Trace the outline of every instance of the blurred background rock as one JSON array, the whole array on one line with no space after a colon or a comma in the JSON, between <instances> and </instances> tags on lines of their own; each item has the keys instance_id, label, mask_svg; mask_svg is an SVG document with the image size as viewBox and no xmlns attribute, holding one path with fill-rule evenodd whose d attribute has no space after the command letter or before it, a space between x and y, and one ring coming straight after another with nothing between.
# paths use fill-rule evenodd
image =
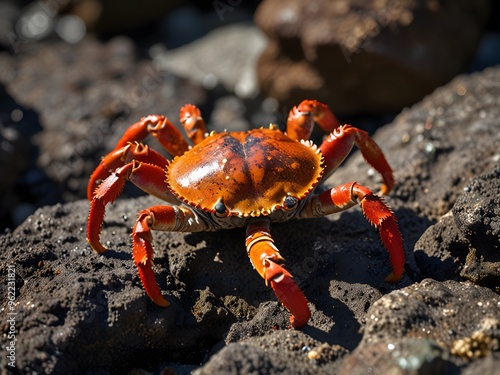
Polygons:
<instances>
[{"instance_id":1,"label":"blurred background rock","mask_svg":"<svg viewBox=\"0 0 500 375\"><path fill-rule=\"evenodd\" d=\"M180 105L190 102L200 106L211 130L240 130L276 122L283 126L290 107L305 98L319 99L331 106L343 122L350 122L370 132L460 73L478 70L500 63L500 34L499 5L495 0L408 0L266 1L220 0L204 2L148 0L138 1L58 0L16 1L2 0L0 6L0 229L15 228L39 206L85 198L86 180L101 156L111 149L127 126L149 113L163 113L176 122ZM127 195L141 194L135 188L127 187Z\"/></svg>"}]
</instances>

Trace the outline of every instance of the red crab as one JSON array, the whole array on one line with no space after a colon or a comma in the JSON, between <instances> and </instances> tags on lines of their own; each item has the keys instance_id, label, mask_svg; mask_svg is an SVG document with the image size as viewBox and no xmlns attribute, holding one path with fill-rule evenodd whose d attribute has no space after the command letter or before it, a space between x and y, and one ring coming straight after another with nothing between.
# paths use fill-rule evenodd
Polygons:
<instances>
[{"instance_id":1,"label":"red crab","mask_svg":"<svg viewBox=\"0 0 500 375\"><path fill-rule=\"evenodd\" d=\"M404 255L401 236L393 213L380 198L369 189L355 182L345 183L321 193L314 193L315 187L324 180L341 164L355 143L367 161L382 175L381 193L386 194L394 187L393 173L380 149L366 132L349 125L341 125L326 105L313 100L305 100L290 111L285 134L273 126L242 132L206 133L205 125L198 108L193 105L185 105L180 112L180 119L193 146L191 147L174 125L163 116L151 114L129 127L112 152L105 156L90 178L87 195L91 202L88 221L87 238L92 248L100 254L106 250L99 238L106 205L116 199L128 179L139 188L171 204L153 206L140 212L132 231L132 254L146 293L158 306L169 306L168 302L162 295L153 272L152 230L196 232L238 227L246 227L246 250L255 269L273 289L277 297L290 312L292 326L299 327L307 323L310 317L307 300L288 272L278 263L283 260L271 236L270 223L302 218L313 218L340 212L359 203L367 220L378 229L383 243L388 251L393 271L385 280L393 283L401 279L404 269ZM171 162L152 149L138 142L149 134L153 135L174 157ZM329 134L319 148L308 139L315 123ZM96 188L98 180L104 181Z\"/></svg>"}]
</instances>

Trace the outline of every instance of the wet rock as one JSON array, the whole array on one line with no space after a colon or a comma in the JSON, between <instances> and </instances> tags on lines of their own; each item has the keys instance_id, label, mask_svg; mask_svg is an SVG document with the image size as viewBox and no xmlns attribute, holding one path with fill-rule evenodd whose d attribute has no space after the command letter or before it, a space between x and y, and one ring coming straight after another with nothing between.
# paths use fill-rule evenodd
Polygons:
<instances>
[{"instance_id":1,"label":"wet rock","mask_svg":"<svg viewBox=\"0 0 500 375\"><path fill-rule=\"evenodd\" d=\"M498 249L500 245L498 226L498 216L499 204L498 197L500 193L499 170L498 165L492 171L479 176L466 186L454 205L452 210L426 231L415 245L415 257L422 272L426 277L432 277L439 280L464 278L498 291L500 268L500 260L498 256Z\"/></svg>"},{"instance_id":2,"label":"wet rock","mask_svg":"<svg viewBox=\"0 0 500 375\"><path fill-rule=\"evenodd\" d=\"M464 370L463 375L469 375L480 374L485 373L485 374L490 372L494 374L498 370L500 363L500 353L496 352L491 355L480 359L475 361L469 366Z\"/></svg>"},{"instance_id":3,"label":"wet rock","mask_svg":"<svg viewBox=\"0 0 500 375\"><path fill-rule=\"evenodd\" d=\"M28 2L24 4L13 4L8 7L4 5L3 7L15 27L11 28L10 43L15 39L19 42L33 42L57 35L67 42L72 43L79 41L87 31L104 35L128 32L150 25L160 20L164 15L184 2L179 0L166 3L155 0L148 0L140 4L131 4L124 6L121 2L93 0L81 1L68 0L49 4L34 2ZM78 30L80 38L72 39L71 34ZM71 25L72 21L76 23Z\"/></svg>"},{"instance_id":4,"label":"wet rock","mask_svg":"<svg viewBox=\"0 0 500 375\"><path fill-rule=\"evenodd\" d=\"M453 208L453 215L458 228L466 239L474 248L482 250L480 255L492 254L490 255L499 254L500 246L500 165L497 165L493 171L482 175L475 179L464 188L464 192L457 200ZM492 261L500 261L498 257Z\"/></svg>"},{"instance_id":5,"label":"wet rock","mask_svg":"<svg viewBox=\"0 0 500 375\"><path fill-rule=\"evenodd\" d=\"M88 207L86 200L52 207L37 212L14 232L6 236L0 254L2 259L0 270L2 277L6 278L10 267L15 275L16 300L11 312L16 313L16 366L24 373L48 374L53 373L65 374L98 371L117 373L139 366L149 369L150 363L175 362L181 358L190 358L194 364L203 358L195 359L196 351L203 352L214 332L204 335L188 310L184 310L175 300L170 308L162 309L152 305L146 300L129 254L128 217L133 217L137 204L127 205L117 204L117 211L107 216L111 221L108 245L111 249L103 256L94 253L85 242L85 223ZM165 260L165 254L158 254L157 261L161 267L155 270L164 286L168 264ZM0 291L7 296L7 286L4 282ZM174 295L180 291L173 286L169 291ZM138 204L148 205L147 200L138 199ZM211 318L203 321L209 330ZM168 246L175 246L175 234ZM3 333L8 328L4 321L2 328ZM114 250L124 247L124 252ZM2 305L5 312L8 305ZM4 369L7 363L1 362ZM161 234L158 238L161 244Z\"/></svg>"},{"instance_id":6,"label":"wet rock","mask_svg":"<svg viewBox=\"0 0 500 375\"><path fill-rule=\"evenodd\" d=\"M393 339L398 338L410 337L431 339L450 348L455 340L470 336L484 324L489 321L497 321L494 325L495 332L490 334L495 338L499 333L498 328L500 305L500 297L490 289L467 282L450 281L440 282L430 279L424 279L423 281L390 293L377 300L367 312L367 318L362 343L389 342Z\"/></svg>"},{"instance_id":7,"label":"wet rock","mask_svg":"<svg viewBox=\"0 0 500 375\"><path fill-rule=\"evenodd\" d=\"M259 62L259 78L262 91L289 107L308 96L329 103L337 113L398 112L404 107L414 103L461 72L474 54L482 30L488 17L489 1L472 2L464 1L372 1L368 2L350 1L316 1L312 2L269 0L260 5L255 16L256 24L269 36L269 43Z\"/></svg>"},{"instance_id":8,"label":"wet rock","mask_svg":"<svg viewBox=\"0 0 500 375\"><path fill-rule=\"evenodd\" d=\"M32 143L34 139L42 130L38 115L35 111L16 102L1 83L0 85L0 163L2 167L2 177L0 181L0 228L12 228L22 223L27 217L33 213L37 206L46 205L52 205L60 201L60 197L55 186L45 174L38 168L36 161L40 150Z\"/></svg>"},{"instance_id":9,"label":"wet rock","mask_svg":"<svg viewBox=\"0 0 500 375\"><path fill-rule=\"evenodd\" d=\"M394 191L388 199L398 205L402 203L404 207L425 218L437 221L450 211L463 190L475 177L491 171L499 162L500 136L498 120L500 112L500 68L488 68L482 72L459 76L446 85L436 90L419 103L403 111L397 116L392 124L377 131L374 138L381 145L390 164L396 172L397 183ZM358 182L374 187L380 181L378 176L364 161L360 155L354 155L331 179L350 180L355 175Z\"/></svg>"},{"instance_id":10,"label":"wet rock","mask_svg":"<svg viewBox=\"0 0 500 375\"><path fill-rule=\"evenodd\" d=\"M40 209L13 232L2 236L0 251L2 277L7 277L9 267L15 267L16 295L14 310L18 320L16 364L23 372L48 373L75 373L86 371L122 372L129 368L158 366L163 362L201 363L204 355L229 332L234 322L239 321L232 336L235 342L247 335L265 335L276 330L288 331L290 314L277 303L274 295L252 268L244 248L244 232L240 230L199 234L155 233L155 270L159 283L172 305L166 309L158 308L151 303L143 291L130 255L130 227L136 212L158 202L153 197L146 197L130 200L124 199L109 207L102 233L103 242L111 249L100 256L91 250L85 240L85 223L88 212L88 202L82 201ZM363 324L364 312L381 294L374 287L360 287L351 292L350 283L342 280L329 286L333 269L336 279L375 285L380 289L397 288L384 284L383 278L390 270L383 250L377 239L377 235L361 215L352 215L335 224L329 220L294 222L274 228L275 241L287 256L289 267L310 299L313 316L310 334L324 340L331 329L340 335L329 345L354 347L357 336L340 339ZM366 259L366 251L384 254L376 259ZM311 243L315 243L313 253L303 252ZM6 295L6 284L2 284L0 291ZM343 226L342 234L338 232L337 224ZM406 277L402 283L408 285L410 280ZM8 326L2 325L4 334Z\"/></svg>"},{"instance_id":11,"label":"wet rock","mask_svg":"<svg viewBox=\"0 0 500 375\"><path fill-rule=\"evenodd\" d=\"M464 265L466 257L469 251L469 246L461 235L456 226L454 218L451 212L442 217L437 223L429 227L416 242L414 249L415 253L414 256L423 277L430 277L440 281L449 280L459 280L461 270Z\"/></svg>"}]
</instances>

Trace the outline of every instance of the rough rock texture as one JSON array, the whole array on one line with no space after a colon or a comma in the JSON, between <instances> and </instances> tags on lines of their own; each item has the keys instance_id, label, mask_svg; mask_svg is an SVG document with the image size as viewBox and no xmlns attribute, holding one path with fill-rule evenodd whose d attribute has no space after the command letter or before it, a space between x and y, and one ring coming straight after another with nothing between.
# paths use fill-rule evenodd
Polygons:
<instances>
[{"instance_id":1,"label":"rough rock texture","mask_svg":"<svg viewBox=\"0 0 500 375\"><path fill-rule=\"evenodd\" d=\"M1 302L2 317L15 312L15 326L5 318L0 326L4 342L9 334L15 334L15 363L23 374L122 373L129 371L166 371L231 374L239 372L361 374L367 371L400 374L409 372L422 374L492 372L499 367L500 303L498 287L498 151L500 143L500 67L468 76L461 76L399 116L374 136L396 171L398 186L387 201L394 209L405 239L406 275L395 286L382 281L390 271L387 256L376 234L358 208L330 218L289 222L273 226L273 236L287 261L286 265L310 301L312 317L308 325L299 331L289 330L289 316L251 266L244 250L244 230L189 234L154 232L155 270L160 286L172 304L167 310L154 306L144 294L130 256L130 229L139 210L159 202L154 198L120 199L108 208L102 238L110 250L101 256L93 252L85 241L85 224L89 204L84 200L40 209L14 231L0 236L0 277L15 283L15 299ZM375 189L379 180L355 153L326 184L331 185L356 179ZM0 293L7 296L12 284L0 283ZM1 356L1 368L7 368L8 356Z\"/></svg>"},{"instance_id":2,"label":"rough rock texture","mask_svg":"<svg viewBox=\"0 0 500 375\"><path fill-rule=\"evenodd\" d=\"M500 68L460 77L405 112L375 135L396 172L398 185L387 201L396 212L405 239L406 275L395 286L382 281L390 271L389 261L376 233L357 208L330 218L273 225L273 236L287 261L286 265L310 301L312 317L308 325L299 331L289 330L288 314L250 265L244 247L244 230L194 234L154 233L155 269L160 286L172 305L167 310L156 307L145 296L130 255L130 229L139 210L159 202L151 197L120 199L109 207L101 236L110 250L101 256L92 251L84 238L89 204L84 200L41 208L16 229L0 236L0 293L7 297L0 302L2 347L14 355L19 372L29 374L185 373L196 372L341 373L371 372L400 373L489 373L499 368L498 239ZM22 43L14 55L0 54L0 80L6 89L1 94L1 154L9 177L0 181L9 201L20 188L9 184L22 169L34 169L24 177L32 192L44 195L58 189L40 181L54 181L69 200L83 195L89 171L97 164L96 158L112 147L127 125L146 114L157 111L176 119L179 106L189 101L201 104L212 92L165 72L139 56L130 40L122 37L104 43L89 37L71 48L63 43ZM380 179L355 153L326 185L356 180L376 189ZM229 97L206 116L229 128L240 103ZM2 354L0 362L2 372L12 360ZM408 13L394 13L395 20L408 18ZM208 51L219 52L216 40ZM224 58L230 59L231 48L224 50ZM28 159L25 146L35 157ZM450 10L463 3L454 2ZM219 61L207 57L204 62ZM473 26L468 31L474 39Z\"/></svg>"},{"instance_id":3,"label":"rough rock texture","mask_svg":"<svg viewBox=\"0 0 500 375\"><path fill-rule=\"evenodd\" d=\"M62 43L40 45L34 44L22 54L15 56L1 54L1 63L5 68L1 76L11 97L38 112L45 129L34 139L40 148L39 164L53 180L60 182L62 191L77 197L82 197L81 192L85 190L84 178L93 170L92 159L110 142L116 142L125 128L138 119L160 107L165 115L177 120L179 107L189 99L194 102L203 101L204 91L140 59L131 40L122 36L103 43L89 37L75 47ZM57 69L57 74L40 76L41 72ZM89 165L79 165L86 159ZM60 145L55 151L53 144ZM64 105L64 110L57 109Z\"/></svg>"},{"instance_id":4,"label":"rough rock texture","mask_svg":"<svg viewBox=\"0 0 500 375\"><path fill-rule=\"evenodd\" d=\"M440 221L426 231L415 245L415 257L425 275L439 280L464 278L486 286L500 292L500 260L499 256L500 236L500 225L499 221L500 207L500 166L497 165L493 170L474 179L464 190L449 213L442 217ZM444 258L446 262L440 262Z\"/></svg>"},{"instance_id":5,"label":"rough rock texture","mask_svg":"<svg viewBox=\"0 0 500 375\"><path fill-rule=\"evenodd\" d=\"M500 297L492 291L473 284L450 281L441 283L428 278L421 282L388 294L375 302L367 312L367 320L362 341L353 353L342 361L338 372L344 374L365 374L370 368L372 373L400 374L409 373L428 374L459 373L459 368L472 359L484 357L499 349L500 329ZM473 344L469 342L471 337L478 341Z\"/></svg>"},{"instance_id":6,"label":"rough rock texture","mask_svg":"<svg viewBox=\"0 0 500 375\"><path fill-rule=\"evenodd\" d=\"M74 47L58 41L41 44L24 44L18 54L0 53L0 80L5 86L4 105L11 103L11 118L17 111L20 115L13 119L2 119L2 124L12 132L19 132L16 156L26 153L26 145L32 145L30 149L31 157L36 163L19 166L11 162L3 183L7 184L7 180L21 180L16 191L9 195L8 208L15 202L20 189L25 189L39 205L52 204L58 201L71 201L85 196L86 182L95 165L95 160L112 147L126 128L145 115L160 112L177 123L179 107L187 102L203 104L207 96L204 89L157 67L140 56L130 38L116 37L105 43L89 37ZM16 189L15 185L9 184L7 189ZM17 164L21 163L23 159L16 157Z\"/></svg>"},{"instance_id":7,"label":"rough rock texture","mask_svg":"<svg viewBox=\"0 0 500 375\"><path fill-rule=\"evenodd\" d=\"M259 77L262 91L289 107L305 97L314 97L331 105L337 113L398 112L404 107L414 103L461 72L474 54L480 35L488 17L489 1L455 1L411 0L401 1L377 0L369 1L347 0L338 1L318 0L305 2L299 1L265 0L259 7L255 16L256 24L269 36L269 43L259 62Z\"/></svg>"},{"instance_id":8,"label":"rough rock texture","mask_svg":"<svg viewBox=\"0 0 500 375\"><path fill-rule=\"evenodd\" d=\"M398 115L392 124L377 131L377 140L384 145L383 149L391 165L396 171L396 179L398 183L392 196L396 200L404 202L405 206L417 214L436 221L451 210L457 199L474 177L491 171L500 162L500 137L498 117L500 113L498 106L500 91L500 76L498 68L491 68L479 73L459 76L447 85L440 88L417 104ZM371 186L378 181L378 177L364 162L361 156L357 155L349 160L346 168L337 172L331 180L346 180L353 174L352 170L360 170L358 181Z\"/></svg>"}]
</instances>

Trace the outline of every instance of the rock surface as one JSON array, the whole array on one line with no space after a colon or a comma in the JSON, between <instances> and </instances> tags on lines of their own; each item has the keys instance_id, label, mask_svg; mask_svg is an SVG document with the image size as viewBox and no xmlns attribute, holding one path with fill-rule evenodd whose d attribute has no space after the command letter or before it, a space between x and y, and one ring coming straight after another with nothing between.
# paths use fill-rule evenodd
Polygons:
<instances>
[{"instance_id":1,"label":"rock surface","mask_svg":"<svg viewBox=\"0 0 500 375\"><path fill-rule=\"evenodd\" d=\"M160 285L171 305L167 310L154 306L145 295L130 256L130 229L139 210L159 202L152 197L128 198L139 193L128 186L121 199L108 208L102 236L110 250L101 256L92 251L85 240L88 201L82 200L88 176L102 154L111 149L125 128L144 114L160 112L176 120L179 106L189 101L200 105L211 129L242 129L269 124L268 114L278 107L267 99L262 105L252 90L244 90L252 63L263 41L258 31L247 25L225 29L179 51L150 48L152 63L129 37L117 37L103 42L89 36L73 46L49 40L8 39L15 51L0 54L0 114L1 206L17 208L16 225L35 206L44 205L14 230L0 235L0 292L7 297L0 304L3 354L0 358L0 372L9 372L12 360L21 374L217 373L382 373L461 374L492 373L499 368L499 201L500 67L458 78L403 113L374 136L396 171L398 185L387 201L397 214L405 240L406 274L395 286L382 281L390 270L386 251L358 208L329 218L273 225L273 237L287 261L286 266L309 299L313 318L300 330L289 330L288 314L252 268L244 249L244 230L189 234L154 232L155 270ZM356 180L376 190L380 180L356 152L325 185L329 186ZM237 2L214 2L208 11L219 26L245 11ZM171 21L182 23L202 13L182 8L163 19L163 37L177 35ZM326 25L321 22L308 26L308 57L323 50L316 37L335 35L321 32ZM365 53L378 37L386 43L392 30L382 30L366 43L365 34L349 31L350 41ZM392 12L385 27L420 17L422 13L388 7ZM204 78L213 74L224 84L211 89ZM191 31L199 35L213 19L205 18ZM193 34L184 33L166 46L185 43ZM238 38L247 41L249 35L255 36L253 45L238 45ZM467 29L472 41L477 31L472 20ZM484 13L470 10L470 19L481 20ZM54 13L52 28L67 15ZM29 204L18 205L21 193L30 197ZM185 66L185 79L170 71ZM274 115L281 125L287 109ZM0 19L16 17L11 13L1 12ZM353 2L337 2L337 11ZM382 14L366 11L373 21ZM369 6L390 6L382 0ZM467 50L465 41L454 53ZM458 9L464 3L455 1L451 9ZM450 13L454 17L463 17L463 12ZM71 4L95 5L95 1ZM318 98L321 89L308 96ZM53 204L64 199L73 203ZM242 62L240 51L248 53Z\"/></svg>"},{"instance_id":2,"label":"rock surface","mask_svg":"<svg viewBox=\"0 0 500 375\"><path fill-rule=\"evenodd\" d=\"M345 114L361 113L399 112L403 107L411 105L464 70L477 48L479 38L489 16L489 2L413 0L397 1L367 1L347 0L337 1L319 0L307 2L300 1L266 0L259 6L255 18L256 24L269 36L269 43L259 62L259 77L262 91L289 107L306 97L314 97L332 106L335 112Z\"/></svg>"},{"instance_id":3,"label":"rock surface","mask_svg":"<svg viewBox=\"0 0 500 375\"><path fill-rule=\"evenodd\" d=\"M169 50L158 52L154 60L158 66L163 70L174 72L177 76L192 80L200 85L209 88L221 85L229 92L235 92L237 96L245 98L254 97L259 93L256 77L256 61L267 43L265 37L260 30L250 24L246 25L236 24L219 28L192 43L184 48ZM231 55L237 58L227 58Z\"/></svg>"},{"instance_id":4,"label":"rock surface","mask_svg":"<svg viewBox=\"0 0 500 375\"><path fill-rule=\"evenodd\" d=\"M20 111L20 118L15 121L10 120L4 124L15 131L26 129L21 140L32 145L31 153L37 165L28 165L17 171L13 179L29 180L21 184L39 205L53 204L59 201L71 201L84 197L88 177L95 167L95 161L107 150L111 149L126 128L145 115L160 112L177 123L179 107L189 101L201 105L206 101L206 90L160 68L141 57L131 39L124 37L116 37L105 43L89 37L73 47L62 42L48 42L44 44L27 44L21 54L0 53L0 81L4 83L8 99L14 103L10 111ZM52 197L57 191L59 199Z\"/></svg>"},{"instance_id":5,"label":"rock surface","mask_svg":"<svg viewBox=\"0 0 500 375\"><path fill-rule=\"evenodd\" d=\"M499 212L500 208L499 192L500 180L500 166L497 165L492 171L473 179L471 183L465 187L463 192L455 203L451 211L442 217L440 221L423 234L415 246L415 256L425 275L439 280L465 278L500 292L500 260L499 256L500 236ZM443 258L447 260L443 263L432 261L433 259L438 260Z\"/></svg>"},{"instance_id":6,"label":"rock surface","mask_svg":"<svg viewBox=\"0 0 500 375\"><path fill-rule=\"evenodd\" d=\"M289 330L288 314L250 265L244 250L244 230L190 234L154 232L155 270L159 283L172 305L167 310L154 306L144 294L130 256L130 229L139 210L158 203L154 197L120 199L108 208L102 235L109 252L99 256L86 244L85 233L88 204L85 200L40 209L15 230L0 237L0 274L2 279L15 281L15 301L4 300L0 308L3 316L15 312L15 364L25 374L124 373L129 371L217 373L224 374L240 372L353 374L371 372L471 374L475 371L494 372L499 366L500 300L498 293L498 200L500 185L498 166L500 143L500 67L468 76L461 76L406 111L374 135L395 170L398 184L393 194L386 198L398 217L405 240L406 274L395 286L382 281L391 269L377 235L357 208L329 218L289 222L273 226L273 236L287 261L286 265L310 301L312 317L308 325L299 331ZM327 186L354 180L376 189L379 180L356 152L327 182ZM0 327L5 339L14 327L4 318ZM9 283L0 284L0 294L8 296ZM7 356L0 357L1 368L8 368Z\"/></svg>"}]
</instances>

